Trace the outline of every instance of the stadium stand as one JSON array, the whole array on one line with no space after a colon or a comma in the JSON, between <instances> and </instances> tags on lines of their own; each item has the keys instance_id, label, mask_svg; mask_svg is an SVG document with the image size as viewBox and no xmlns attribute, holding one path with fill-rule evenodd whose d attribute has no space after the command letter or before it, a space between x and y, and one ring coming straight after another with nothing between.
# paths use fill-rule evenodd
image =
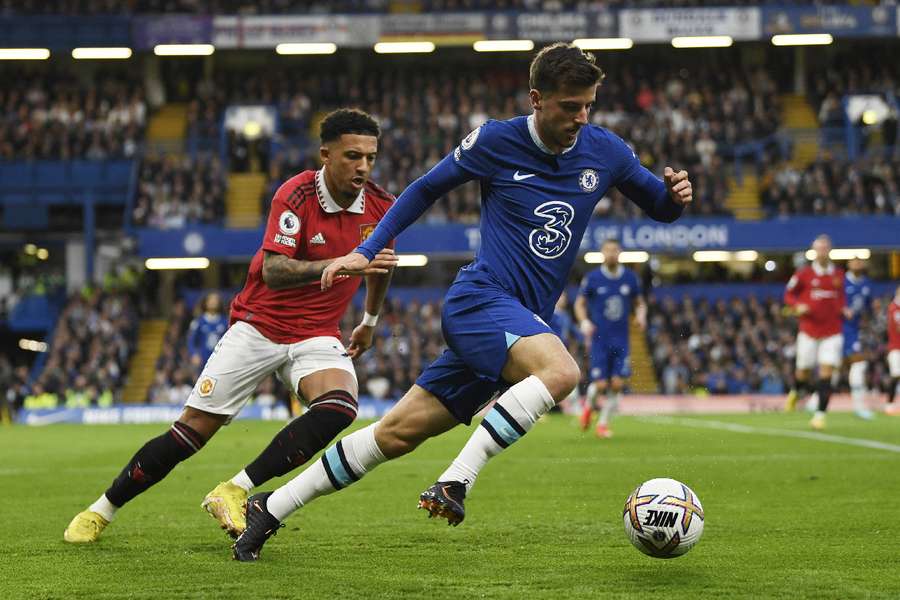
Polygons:
<instances>
[{"instance_id":1,"label":"stadium stand","mask_svg":"<svg viewBox=\"0 0 900 600\"><path fill-rule=\"evenodd\" d=\"M23 400L24 408L51 408L61 405L72 407L84 407L94 405L112 405L126 381L128 360L135 349L137 316L134 303L129 293L120 291L104 291L96 289L76 293L71 296L58 320L45 366L30 387L30 392Z\"/></svg>"},{"instance_id":2,"label":"stadium stand","mask_svg":"<svg viewBox=\"0 0 900 600\"><path fill-rule=\"evenodd\" d=\"M99 74L84 82L72 74L56 69L39 73L3 69L2 76L5 83L0 90L0 160L37 159L66 160L79 159L98 160L132 158L138 153L147 118L147 107L140 84L128 77Z\"/></svg>"},{"instance_id":3,"label":"stadium stand","mask_svg":"<svg viewBox=\"0 0 900 600\"><path fill-rule=\"evenodd\" d=\"M350 103L378 116L384 131L374 178L387 188L398 193L450 151L471 130L489 118L502 119L529 112L528 101L523 92L525 68L517 64L499 68L491 63L477 62L472 65L477 75L462 77L456 69L435 69L423 74L416 67L401 68L376 62L359 78L338 77L328 85L325 75L268 70L264 73L218 75L213 89L220 90L214 104L220 108L238 102L276 103L281 114L290 114L288 130L296 143L275 154L266 191L267 196L299 168L314 166L317 143L313 134L301 139L312 114ZM758 146L753 152L768 157L779 157L782 150L775 136L781 122L775 82L761 69L746 72L737 65L697 66L687 70L672 76L665 67L648 68L646 74L610 77L600 92L593 122L611 129L633 144L643 163L657 173L672 163L690 170L698 198L696 216L727 215L728 163L744 148ZM455 191L426 214L429 223L476 222L479 214L478 187L472 184ZM597 207L597 217L630 218L638 215L640 210L615 191ZM701 89L689 92L688 81L698 79L706 82Z\"/></svg>"},{"instance_id":4,"label":"stadium stand","mask_svg":"<svg viewBox=\"0 0 900 600\"><path fill-rule=\"evenodd\" d=\"M783 395L793 383L796 327L794 319L786 315L780 298L751 295L739 295L713 300L666 296L657 298L650 294L647 336L660 392L666 394L732 395L737 394ZM375 343L357 364L357 371L361 392L376 399L397 399L415 382L421 370L446 348L440 332L440 301L393 297L388 300L377 328ZM185 300L180 300L173 309L148 402L156 404L180 404L187 397L201 366L192 363L188 357L187 334L192 315ZM871 389L880 390L887 382L884 308L890 298L876 298L872 312L862 328L866 333L863 340L870 363L868 382ZM263 402L271 403L270 396L287 402L287 388L273 376L259 385L254 396L263 396ZM573 329L566 341L572 355L579 358L584 373L588 363L588 354L579 333ZM362 307L351 307L342 319L342 334L345 341L362 316Z\"/></svg>"},{"instance_id":5,"label":"stadium stand","mask_svg":"<svg viewBox=\"0 0 900 600\"><path fill-rule=\"evenodd\" d=\"M807 215L900 215L900 158L886 160L879 156L866 157L851 161L830 156L824 156L801 171L791 164L786 162L769 172L763 184L762 201L768 212L774 216Z\"/></svg>"},{"instance_id":6,"label":"stadium stand","mask_svg":"<svg viewBox=\"0 0 900 600\"><path fill-rule=\"evenodd\" d=\"M652 357L660 384L660 392L667 394L707 393L712 394L783 394L792 385L794 373L796 322L785 314L783 304L779 299L750 296L712 301L685 296L681 298L649 299L650 314L647 335L653 343ZM884 385L885 339L884 307L890 298L880 298L873 304L873 310L863 327L865 335L862 341L870 359L869 388L880 389Z\"/></svg>"},{"instance_id":7,"label":"stadium stand","mask_svg":"<svg viewBox=\"0 0 900 600\"><path fill-rule=\"evenodd\" d=\"M216 156L181 157L169 155L163 156L150 155L145 157L141 165L138 189L132 216L133 225L154 227L163 229L183 227L188 224L221 222L224 215L226 180L221 163Z\"/></svg>"}]
</instances>

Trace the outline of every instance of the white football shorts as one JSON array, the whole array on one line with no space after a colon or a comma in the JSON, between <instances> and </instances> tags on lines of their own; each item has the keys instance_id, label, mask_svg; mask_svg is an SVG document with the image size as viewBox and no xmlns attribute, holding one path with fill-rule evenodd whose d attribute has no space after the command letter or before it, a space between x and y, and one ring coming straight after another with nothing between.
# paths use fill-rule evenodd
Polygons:
<instances>
[{"instance_id":1,"label":"white football shorts","mask_svg":"<svg viewBox=\"0 0 900 600\"><path fill-rule=\"evenodd\" d=\"M210 413L234 416L243 408L261 381L272 373L277 374L284 384L296 392L300 380L313 373L326 369L341 369L347 371L356 379L354 367L341 341L331 336L316 337L291 344L279 344L268 339L250 324L239 320L225 332L203 369L185 405Z\"/></svg>"},{"instance_id":2,"label":"white football shorts","mask_svg":"<svg viewBox=\"0 0 900 600\"><path fill-rule=\"evenodd\" d=\"M797 344L796 367L802 370L812 369L818 365L828 365L836 368L840 366L842 361L843 341L843 334L837 334L824 338L813 338L802 331L798 333Z\"/></svg>"},{"instance_id":3,"label":"white football shorts","mask_svg":"<svg viewBox=\"0 0 900 600\"><path fill-rule=\"evenodd\" d=\"M890 376L893 378L900 377L900 350L896 349L890 351L887 356L887 361L888 363Z\"/></svg>"}]
</instances>

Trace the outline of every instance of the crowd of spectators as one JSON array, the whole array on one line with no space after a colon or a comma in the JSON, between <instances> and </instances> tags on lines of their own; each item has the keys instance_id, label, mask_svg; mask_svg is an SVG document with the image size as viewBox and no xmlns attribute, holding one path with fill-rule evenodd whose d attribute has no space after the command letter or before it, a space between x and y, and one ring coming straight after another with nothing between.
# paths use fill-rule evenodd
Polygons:
<instances>
[{"instance_id":1,"label":"crowd of spectators","mask_svg":"<svg viewBox=\"0 0 900 600\"><path fill-rule=\"evenodd\" d=\"M127 376L128 361L136 345L138 318L132 296L125 291L105 291L98 289L87 289L71 296L60 316L49 347L45 365L35 380L29 383L27 394L22 400L26 408L36 408L105 406L120 400L119 396Z\"/></svg>"},{"instance_id":2,"label":"crowd of spectators","mask_svg":"<svg viewBox=\"0 0 900 600\"><path fill-rule=\"evenodd\" d=\"M225 196L227 183L226 174L220 160L216 156L200 155L196 157L169 155L163 156L147 155L142 162L132 218L133 225L165 229L183 227L190 224L220 222L224 215Z\"/></svg>"},{"instance_id":3,"label":"crowd of spectators","mask_svg":"<svg viewBox=\"0 0 900 600\"><path fill-rule=\"evenodd\" d=\"M816 215L843 216L860 215L883 215L900 216L900 158L886 160L880 156L867 156L853 161L824 154L817 160L801 171L786 161L768 172L763 182L762 202L771 216Z\"/></svg>"},{"instance_id":4,"label":"crowd of spectators","mask_svg":"<svg viewBox=\"0 0 900 600\"><path fill-rule=\"evenodd\" d=\"M650 296L647 336L661 394L784 394L793 382L796 324L784 311L780 299L749 297L712 301L687 297L656 299ZM5 382L7 404L11 406L104 406L118 400L136 339L137 319L130 295L97 291L73 296L60 317L45 366L35 382L29 382L26 367L14 367L0 355L0 381ZM361 394L378 399L396 400L409 389L423 369L445 350L440 321L440 302L389 298L382 311L373 346L356 364ZM215 340L193 340L202 316L219 317L224 325L228 302L211 302L212 293L199 300L193 312L182 299L173 308L147 400L151 404L180 405L187 399ZM875 298L871 314L864 321L862 343L870 362L868 386L877 390L888 380L884 359L886 352L886 298ZM262 381L253 394L254 401L264 405L289 402L290 394L284 383L273 375ZM588 355L579 334L574 330L565 338L568 349L587 369ZM341 320L342 337L345 341L362 317L362 307L351 307ZM199 348L206 343L207 354Z\"/></svg>"},{"instance_id":5,"label":"crowd of spectators","mask_svg":"<svg viewBox=\"0 0 900 600\"><path fill-rule=\"evenodd\" d=\"M383 132L373 179L396 194L448 153L472 130L489 118L504 119L531 112L527 91L527 65L517 62L502 64L492 61L452 67L445 66L424 72L415 65L404 66L376 63L356 77L327 73L268 70L264 73L219 73L207 102L220 108L232 102L263 102L277 105L292 133L281 138L283 150L275 154L270 165L271 184L266 191L267 197L283 180L301 168L314 168L318 145L311 132L314 115L342 105L355 105L378 117ZM617 69L609 75L600 90L592 122L610 128L632 145L644 165L660 174L666 165L689 169L697 201L691 212L700 215L728 214L726 206L728 167L737 146L758 139L762 155L778 157L774 135L781 124L775 84L762 68L746 72L737 65L698 65L673 71L667 68ZM480 209L478 184L472 183L451 192L446 199L435 204L424 217L430 223L477 221ZM639 209L614 191L597 206L598 217L629 218L639 215ZM301 151L284 142L303 135L310 137Z\"/></svg>"},{"instance_id":6,"label":"crowd of spectators","mask_svg":"<svg viewBox=\"0 0 900 600\"><path fill-rule=\"evenodd\" d=\"M56 70L39 74L5 68L0 74L4 82L0 89L0 160L33 159L52 159L57 160L82 159L97 160L133 157L139 152L147 117L147 107L140 84L126 77L98 74L85 81L78 80L71 74Z\"/></svg>"},{"instance_id":7,"label":"crowd of spectators","mask_svg":"<svg viewBox=\"0 0 900 600\"><path fill-rule=\"evenodd\" d=\"M650 316L647 334L662 394L704 393L717 394L783 394L792 386L796 351L796 321L785 314L780 299L760 299L751 297L711 302L705 299L693 300L687 296L678 301L671 298L650 301ZM880 389L885 377L886 304L884 299L877 299L873 304L872 314L863 323L862 343L870 362L868 386L873 389Z\"/></svg>"}]
</instances>

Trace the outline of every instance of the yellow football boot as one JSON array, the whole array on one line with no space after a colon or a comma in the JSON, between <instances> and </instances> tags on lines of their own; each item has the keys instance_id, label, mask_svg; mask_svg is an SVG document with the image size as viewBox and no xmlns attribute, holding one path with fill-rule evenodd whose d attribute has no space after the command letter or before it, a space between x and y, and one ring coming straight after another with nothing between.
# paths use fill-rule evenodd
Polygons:
<instances>
[{"instance_id":1,"label":"yellow football boot","mask_svg":"<svg viewBox=\"0 0 900 600\"><path fill-rule=\"evenodd\" d=\"M64 541L71 543L91 543L97 541L103 531L109 523L108 521L99 514L89 510L85 510L75 516L64 532Z\"/></svg>"},{"instance_id":2,"label":"yellow football boot","mask_svg":"<svg viewBox=\"0 0 900 600\"><path fill-rule=\"evenodd\" d=\"M810 426L813 430L820 431L824 430L826 427L826 419L824 414L816 413L812 418L810 422Z\"/></svg>"},{"instance_id":3,"label":"yellow football boot","mask_svg":"<svg viewBox=\"0 0 900 600\"><path fill-rule=\"evenodd\" d=\"M217 520L223 530L233 539L237 539L246 529L246 521L245 510L248 492L239 486L229 481L221 483L206 495L201 505L211 516Z\"/></svg>"},{"instance_id":4,"label":"yellow football boot","mask_svg":"<svg viewBox=\"0 0 900 600\"><path fill-rule=\"evenodd\" d=\"M796 408L799 396L798 392L792 389L788 392L787 397L785 408L785 412L793 412Z\"/></svg>"}]
</instances>

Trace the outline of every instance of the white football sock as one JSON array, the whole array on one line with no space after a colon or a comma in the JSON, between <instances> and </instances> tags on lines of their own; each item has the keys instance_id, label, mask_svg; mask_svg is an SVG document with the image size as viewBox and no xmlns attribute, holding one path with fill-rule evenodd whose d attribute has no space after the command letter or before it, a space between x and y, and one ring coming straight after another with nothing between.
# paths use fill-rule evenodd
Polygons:
<instances>
[{"instance_id":1,"label":"white football sock","mask_svg":"<svg viewBox=\"0 0 900 600\"><path fill-rule=\"evenodd\" d=\"M247 474L245 470L242 470L232 478L230 482L240 487L248 492L252 490L255 486Z\"/></svg>"},{"instance_id":2,"label":"white football sock","mask_svg":"<svg viewBox=\"0 0 900 600\"><path fill-rule=\"evenodd\" d=\"M591 408L591 410L594 410L596 406L596 401L598 393L597 384L592 382L588 386L586 393L586 399L588 404Z\"/></svg>"},{"instance_id":3,"label":"white football sock","mask_svg":"<svg viewBox=\"0 0 900 600\"><path fill-rule=\"evenodd\" d=\"M864 360L851 364L848 375L848 382L850 386L851 394L853 405L855 411L866 411L865 398L866 390L865 379L865 375L867 368L867 364Z\"/></svg>"},{"instance_id":4,"label":"white football sock","mask_svg":"<svg viewBox=\"0 0 900 600\"><path fill-rule=\"evenodd\" d=\"M538 419L555 405L553 398L542 381L537 376L530 376L511 387L501 396L476 429L460 453L445 472L439 477L438 481L459 481L466 484L467 491L471 489L478 474L488 460L516 441L529 430Z\"/></svg>"},{"instance_id":5,"label":"white football sock","mask_svg":"<svg viewBox=\"0 0 900 600\"><path fill-rule=\"evenodd\" d=\"M604 404L601 411L598 424L604 425L608 425L609 420L616 410L618 406L621 396L621 392L614 392L608 395L607 400Z\"/></svg>"},{"instance_id":6,"label":"white football sock","mask_svg":"<svg viewBox=\"0 0 900 600\"><path fill-rule=\"evenodd\" d=\"M267 499L267 510L281 522L293 512L318 497L332 493L349 485L361 478L376 466L387 460L375 440L376 422L347 436L327 449L321 458L276 491Z\"/></svg>"},{"instance_id":7,"label":"white football sock","mask_svg":"<svg viewBox=\"0 0 900 600\"><path fill-rule=\"evenodd\" d=\"M102 494L95 502L89 506L89 510L99 514L108 521L112 521L118 508L108 500L105 494Z\"/></svg>"}]
</instances>

